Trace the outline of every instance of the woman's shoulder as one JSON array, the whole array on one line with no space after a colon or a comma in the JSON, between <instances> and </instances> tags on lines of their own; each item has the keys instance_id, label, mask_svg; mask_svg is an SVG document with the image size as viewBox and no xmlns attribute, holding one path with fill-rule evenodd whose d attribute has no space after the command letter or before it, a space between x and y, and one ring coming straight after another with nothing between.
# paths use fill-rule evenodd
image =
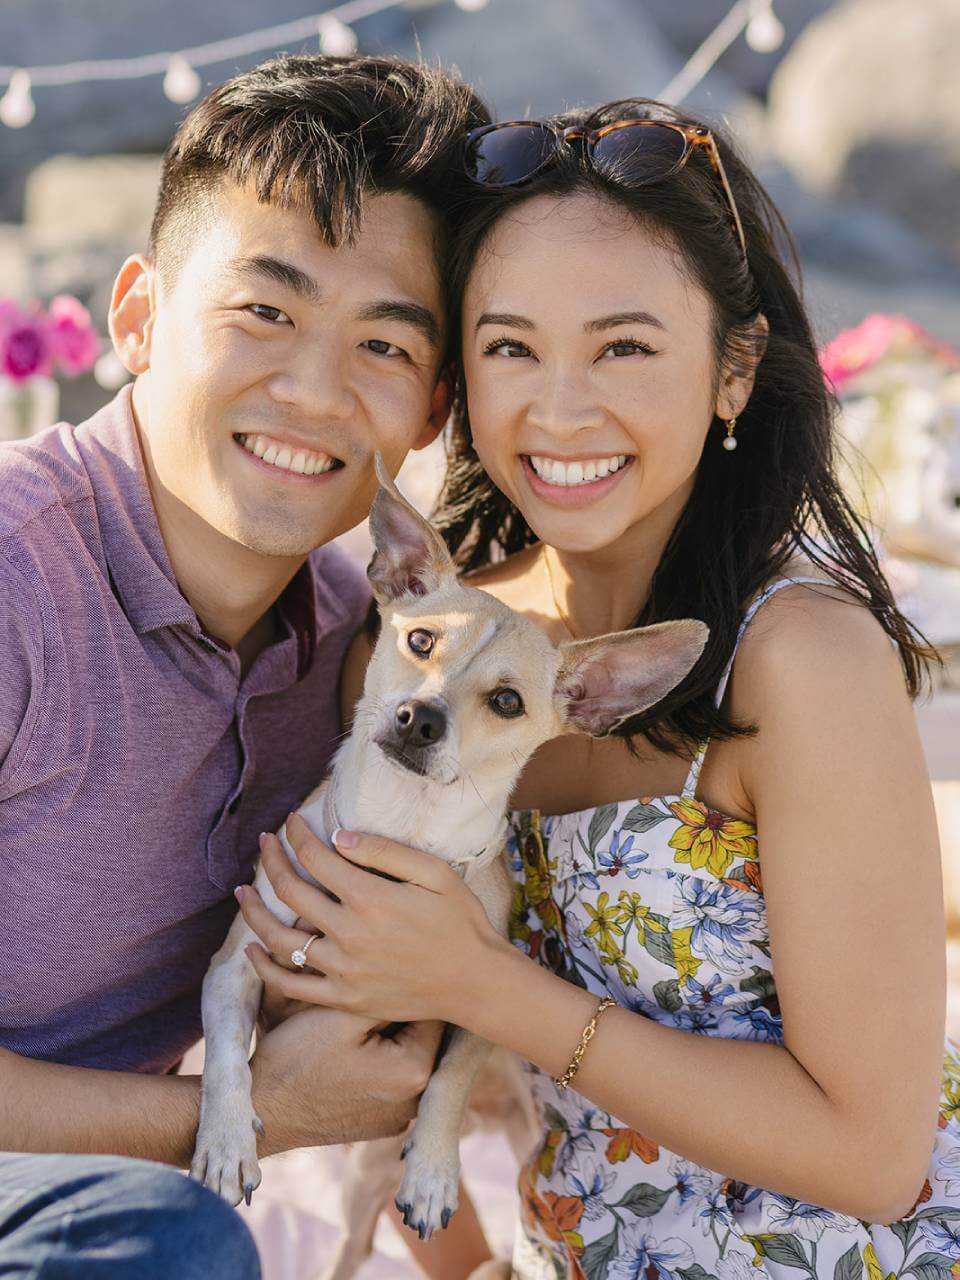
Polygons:
<instances>
[{"instance_id":1,"label":"woman's shoulder","mask_svg":"<svg viewBox=\"0 0 960 1280\"><path fill-rule=\"evenodd\" d=\"M812 582L795 581L799 574L790 574L791 582L766 599L745 630L736 658L734 672L735 702L734 714L757 721L772 707L781 708L789 704L814 712L828 698L901 696L908 701L903 671L897 649L870 608L857 595L826 578Z\"/></svg>"}]
</instances>

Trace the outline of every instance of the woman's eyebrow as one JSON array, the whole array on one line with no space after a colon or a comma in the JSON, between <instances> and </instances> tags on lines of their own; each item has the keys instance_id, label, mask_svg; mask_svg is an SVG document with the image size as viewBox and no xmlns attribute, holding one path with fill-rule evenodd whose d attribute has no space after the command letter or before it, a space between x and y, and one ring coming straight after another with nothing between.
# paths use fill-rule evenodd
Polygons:
<instances>
[{"instance_id":1,"label":"woman's eyebrow","mask_svg":"<svg viewBox=\"0 0 960 1280\"><path fill-rule=\"evenodd\" d=\"M504 327L512 327L531 331L537 327L532 320L524 317L507 313L485 313L481 314L477 320L475 328L477 330L484 325L494 325Z\"/></svg>"},{"instance_id":2,"label":"woman's eyebrow","mask_svg":"<svg viewBox=\"0 0 960 1280\"><path fill-rule=\"evenodd\" d=\"M586 322L583 327L585 333L593 333L610 328L628 324L641 324L664 330L665 326L659 319L650 313L642 311L629 311L616 313Z\"/></svg>"}]
</instances>

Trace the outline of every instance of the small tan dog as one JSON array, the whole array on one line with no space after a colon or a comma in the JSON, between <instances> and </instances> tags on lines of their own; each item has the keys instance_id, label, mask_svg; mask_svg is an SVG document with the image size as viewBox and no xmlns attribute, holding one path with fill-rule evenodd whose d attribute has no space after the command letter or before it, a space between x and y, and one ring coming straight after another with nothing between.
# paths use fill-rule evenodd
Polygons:
<instances>
[{"instance_id":1,"label":"small tan dog","mask_svg":"<svg viewBox=\"0 0 960 1280\"><path fill-rule=\"evenodd\" d=\"M397 491L377 459L380 483L369 521L376 551L367 572L382 613L382 630L370 662L351 734L336 754L330 777L309 796L298 812L326 843L337 826L382 835L445 859L463 875L497 930L506 934L510 899L509 875L503 858L508 800L521 769L539 745L564 733L579 731L602 737L625 718L659 701L690 671L704 647L708 629L698 621L679 620L556 647L539 627L483 591L461 583L442 539ZM202 1003L205 1055L199 1129L191 1173L235 1205L260 1182L256 1137L262 1128L252 1105L248 1052L263 985L243 952L255 935L239 915L204 979ZM396 1200L407 1224L425 1238L447 1223L457 1206L460 1134L474 1079L491 1046L456 1027L424 1093L406 1146L402 1181ZM294 913L278 900L261 868L254 883L265 904L286 925L294 924ZM283 829L279 837L296 865Z\"/></svg>"}]
</instances>

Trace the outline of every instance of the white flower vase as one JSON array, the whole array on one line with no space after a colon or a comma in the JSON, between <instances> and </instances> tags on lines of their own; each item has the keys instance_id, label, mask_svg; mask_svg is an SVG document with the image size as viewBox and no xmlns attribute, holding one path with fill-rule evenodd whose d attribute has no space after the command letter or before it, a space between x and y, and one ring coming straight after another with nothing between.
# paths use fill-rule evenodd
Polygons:
<instances>
[{"instance_id":1,"label":"white flower vase","mask_svg":"<svg viewBox=\"0 0 960 1280\"><path fill-rule=\"evenodd\" d=\"M60 389L55 379L44 376L36 376L24 382L17 383L0 375L0 442L26 438L54 424L58 419Z\"/></svg>"}]
</instances>

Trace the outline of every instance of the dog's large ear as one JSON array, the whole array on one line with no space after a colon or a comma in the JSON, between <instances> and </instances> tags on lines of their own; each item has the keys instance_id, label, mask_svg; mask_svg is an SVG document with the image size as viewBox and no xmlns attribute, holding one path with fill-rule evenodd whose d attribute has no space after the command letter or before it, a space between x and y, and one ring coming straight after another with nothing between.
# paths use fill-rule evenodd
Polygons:
<instances>
[{"instance_id":1,"label":"dog's large ear","mask_svg":"<svg viewBox=\"0 0 960 1280\"><path fill-rule=\"evenodd\" d=\"M375 458L376 472L380 485L372 506L369 525L376 550L366 572L378 603L386 604L406 595L424 595L438 588L445 579L455 576L455 567L441 537L431 526L402 496L387 472L379 452Z\"/></svg>"},{"instance_id":2,"label":"dog's large ear","mask_svg":"<svg viewBox=\"0 0 960 1280\"><path fill-rule=\"evenodd\" d=\"M561 664L556 680L555 693L568 728L601 737L611 732L618 724L659 701L690 672L703 650L709 633L705 624L695 620L677 620L561 645Z\"/></svg>"}]
</instances>

